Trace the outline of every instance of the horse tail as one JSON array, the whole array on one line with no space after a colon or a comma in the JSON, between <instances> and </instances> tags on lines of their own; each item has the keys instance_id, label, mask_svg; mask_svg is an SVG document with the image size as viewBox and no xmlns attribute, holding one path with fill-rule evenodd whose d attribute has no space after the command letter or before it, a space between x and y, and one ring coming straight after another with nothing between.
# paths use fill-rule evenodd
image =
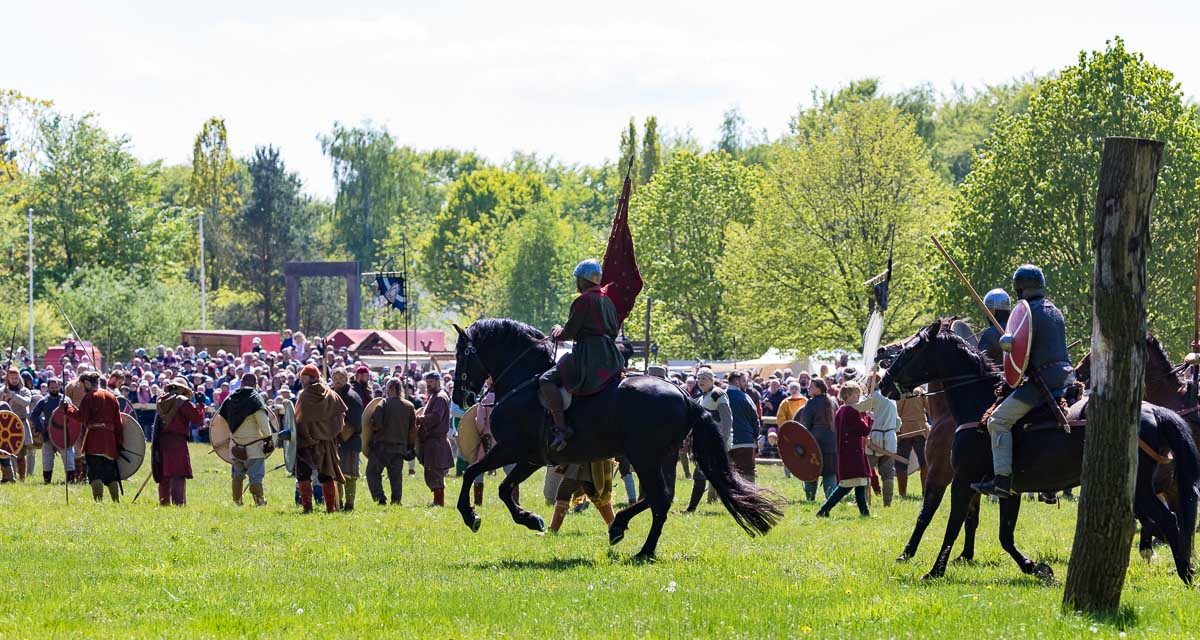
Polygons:
<instances>
[{"instance_id":1,"label":"horse tail","mask_svg":"<svg viewBox=\"0 0 1200 640\"><path fill-rule=\"evenodd\" d=\"M1179 492L1179 504L1176 516L1180 530L1181 556L1185 558L1191 558L1196 527L1198 494L1200 490L1200 457L1188 426L1184 420L1174 412L1163 411L1157 416L1161 434L1174 454L1175 464L1175 476Z\"/></svg>"},{"instance_id":2,"label":"horse tail","mask_svg":"<svg viewBox=\"0 0 1200 640\"><path fill-rule=\"evenodd\" d=\"M764 535L782 518L781 500L771 492L747 481L732 468L717 424L711 415L696 403L689 400L689 419L692 436L692 451L697 465L711 484L723 504L738 524L751 536Z\"/></svg>"}]
</instances>

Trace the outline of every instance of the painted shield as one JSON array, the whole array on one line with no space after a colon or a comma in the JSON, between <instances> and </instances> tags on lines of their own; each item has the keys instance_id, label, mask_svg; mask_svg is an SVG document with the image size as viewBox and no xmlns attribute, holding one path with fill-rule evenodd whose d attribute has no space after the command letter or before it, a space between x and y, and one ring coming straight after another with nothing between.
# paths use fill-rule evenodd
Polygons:
<instances>
[{"instance_id":1,"label":"painted shield","mask_svg":"<svg viewBox=\"0 0 1200 640\"><path fill-rule=\"evenodd\" d=\"M122 414L122 425L123 429L121 450L117 463L120 479L125 480L133 476L141 467L146 455L146 447L145 434L137 420L129 414Z\"/></svg>"},{"instance_id":2,"label":"painted shield","mask_svg":"<svg viewBox=\"0 0 1200 640\"><path fill-rule=\"evenodd\" d=\"M361 430L362 450L369 453L374 428L372 422L372 417L377 409L382 405L384 398L373 398L365 407L362 415L361 424Z\"/></svg>"},{"instance_id":3,"label":"painted shield","mask_svg":"<svg viewBox=\"0 0 1200 640\"><path fill-rule=\"evenodd\" d=\"M1016 388L1023 381L1029 358L1033 336L1031 309L1027 301L1022 300L1014 306L1008 319L1005 333L1012 337L1012 349L1004 354L1004 375L1006 383L1011 387Z\"/></svg>"},{"instance_id":4,"label":"painted shield","mask_svg":"<svg viewBox=\"0 0 1200 640\"><path fill-rule=\"evenodd\" d=\"M213 451L226 463L232 464L234 459L231 451L233 442L232 435L229 425L225 418L219 414L215 414L208 428Z\"/></svg>"},{"instance_id":5,"label":"painted shield","mask_svg":"<svg viewBox=\"0 0 1200 640\"><path fill-rule=\"evenodd\" d=\"M459 420L457 440L460 456L469 463L473 464L478 461L474 458L481 441L477 420L478 405L472 405Z\"/></svg>"},{"instance_id":6,"label":"painted shield","mask_svg":"<svg viewBox=\"0 0 1200 640\"><path fill-rule=\"evenodd\" d=\"M77 447L83 431L81 421L75 418L66 416L64 407L60 405L52 414L49 430L51 441L60 452L66 447L64 443L64 419L66 423L67 440L72 447Z\"/></svg>"},{"instance_id":7,"label":"painted shield","mask_svg":"<svg viewBox=\"0 0 1200 640\"><path fill-rule=\"evenodd\" d=\"M787 421L778 430L778 446L784 464L792 474L802 481L815 481L820 478L823 462L821 450L815 438L807 428L795 421Z\"/></svg>"},{"instance_id":8,"label":"painted shield","mask_svg":"<svg viewBox=\"0 0 1200 640\"><path fill-rule=\"evenodd\" d=\"M0 451L15 455L20 455L25 443L25 425L17 415L10 411L0 411ZM11 457L5 453L0 453L0 459L6 459Z\"/></svg>"}]
</instances>

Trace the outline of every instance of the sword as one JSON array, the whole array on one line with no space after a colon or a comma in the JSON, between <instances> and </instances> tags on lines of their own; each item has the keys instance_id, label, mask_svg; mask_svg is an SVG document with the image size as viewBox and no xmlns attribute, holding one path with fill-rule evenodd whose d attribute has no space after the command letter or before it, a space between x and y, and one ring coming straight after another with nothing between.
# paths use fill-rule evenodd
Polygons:
<instances>
[{"instance_id":1,"label":"sword","mask_svg":"<svg viewBox=\"0 0 1200 640\"><path fill-rule=\"evenodd\" d=\"M934 235L930 235L931 240L984 313L994 328L1002 334L1005 334L1005 328L1000 325L995 317L953 259ZM1058 402L1045 384L1033 370L1027 373L1029 379L1041 390L1045 400L1047 400L1058 425L1070 434L1070 425L1060 408Z\"/></svg>"}]
</instances>

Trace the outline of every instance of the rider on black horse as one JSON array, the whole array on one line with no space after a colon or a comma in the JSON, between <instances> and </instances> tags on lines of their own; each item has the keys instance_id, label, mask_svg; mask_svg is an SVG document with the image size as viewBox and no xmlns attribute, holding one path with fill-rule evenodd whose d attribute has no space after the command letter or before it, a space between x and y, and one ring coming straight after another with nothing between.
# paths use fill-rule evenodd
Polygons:
<instances>
[{"instance_id":1,"label":"rider on black horse","mask_svg":"<svg viewBox=\"0 0 1200 640\"><path fill-rule=\"evenodd\" d=\"M553 422L553 437L549 448L558 453L565 448L573 432L566 423L564 405L559 389L560 385L574 395L585 396L596 394L623 371L624 359L615 342L620 328L615 307L601 286L602 270L598 261L589 259L578 264L574 271L579 295L571 305L569 317L565 326L555 326L551 334L555 341L574 341L574 349L540 377L539 388L542 401L550 412Z\"/></svg>"},{"instance_id":2,"label":"rider on black horse","mask_svg":"<svg viewBox=\"0 0 1200 640\"><path fill-rule=\"evenodd\" d=\"M1027 368L1031 375L993 410L987 424L991 438L994 474L993 480L972 484L972 488L984 494L1006 497L1017 495L1012 489L1013 440L1011 430L1021 418L1046 401L1033 376L1039 377L1056 400L1061 398L1074 378L1073 369L1067 354L1065 323L1062 313L1053 303L1045 298L1045 278L1041 268L1026 263L1017 269L1013 277L1013 287L1019 299L1026 300L1030 306L1032 326L1032 340ZM1012 351L1013 336L1007 332L1000 338L999 345L1005 351Z\"/></svg>"},{"instance_id":3,"label":"rider on black horse","mask_svg":"<svg viewBox=\"0 0 1200 640\"><path fill-rule=\"evenodd\" d=\"M994 288L984 296L984 305L992 314L1001 326L1006 326L1011 308L1011 300L1008 293L1002 288ZM986 323L986 328L981 332L978 343L979 350L987 355L997 366L1002 365L1002 358L1003 352L1000 346L1001 332L990 323Z\"/></svg>"}]
</instances>

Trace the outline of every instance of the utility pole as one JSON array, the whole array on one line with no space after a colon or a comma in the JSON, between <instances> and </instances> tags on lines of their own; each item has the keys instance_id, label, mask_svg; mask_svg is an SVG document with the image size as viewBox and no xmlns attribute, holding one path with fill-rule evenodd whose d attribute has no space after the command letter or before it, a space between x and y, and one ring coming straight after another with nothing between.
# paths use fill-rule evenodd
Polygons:
<instances>
[{"instance_id":1,"label":"utility pole","mask_svg":"<svg viewBox=\"0 0 1200 640\"><path fill-rule=\"evenodd\" d=\"M207 330L206 295L205 251L204 232L204 212L202 209L199 213L199 274L201 297L202 325L202 330Z\"/></svg>"},{"instance_id":2,"label":"utility pole","mask_svg":"<svg viewBox=\"0 0 1200 640\"><path fill-rule=\"evenodd\" d=\"M35 351L34 308L34 269L33 246L34 239L33 230L33 207L28 207L28 243L29 271L28 294L29 340L29 355L31 362L31 366L36 366Z\"/></svg>"}]
</instances>

